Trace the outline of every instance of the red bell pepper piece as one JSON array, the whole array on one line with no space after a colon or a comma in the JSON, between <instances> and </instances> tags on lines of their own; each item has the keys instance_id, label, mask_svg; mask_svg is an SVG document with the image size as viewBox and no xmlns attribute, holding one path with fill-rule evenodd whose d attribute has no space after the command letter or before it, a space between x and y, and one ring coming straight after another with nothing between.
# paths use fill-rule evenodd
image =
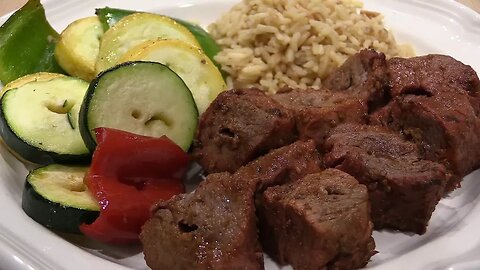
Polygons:
<instances>
[{"instance_id":1,"label":"red bell pepper piece","mask_svg":"<svg viewBox=\"0 0 480 270\"><path fill-rule=\"evenodd\" d=\"M184 193L184 188L181 177L189 162L189 157L182 149L166 137L156 138L141 136L118 130L106 128L95 128L98 143L92 159L92 163L85 179L86 184L100 204L101 208L99 217L91 224L82 224L79 229L89 237L105 242L119 244L137 242L141 228L151 215L151 207L160 200L166 200L177 194Z\"/></svg>"}]
</instances>

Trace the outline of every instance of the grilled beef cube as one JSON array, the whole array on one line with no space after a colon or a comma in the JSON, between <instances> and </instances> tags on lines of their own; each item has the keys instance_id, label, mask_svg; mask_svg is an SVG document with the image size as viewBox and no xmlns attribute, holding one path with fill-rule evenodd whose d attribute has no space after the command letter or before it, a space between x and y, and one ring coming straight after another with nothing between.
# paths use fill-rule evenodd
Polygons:
<instances>
[{"instance_id":1,"label":"grilled beef cube","mask_svg":"<svg viewBox=\"0 0 480 270\"><path fill-rule=\"evenodd\" d=\"M387 65L385 55L370 49L365 49L350 57L336 70L331 73L323 82L323 86L333 91L345 91L345 92L363 99L364 103L368 103L369 111L373 111L387 103L389 99L387 91L388 83Z\"/></svg>"},{"instance_id":2,"label":"grilled beef cube","mask_svg":"<svg viewBox=\"0 0 480 270\"><path fill-rule=\"evenodd\" d=\"M385 108L371 117L373 122L385 124L395 130L399 130L409 139L416 143L422 151L424 157L429 160L437 161L445 165L449 171L449 179L446 190L448 192L458 187L463 176L469 173L480 166L480 119L476 117L474 109L470 105L467 94L445 92L441 95L429 96L406 95L397 97Z\"/></svg>"},{"instance_id":3,"label":"grilled beef cube","mask_svg":"<svg viewBox=\"0 0 480 270\"><path fill-rule=\"evenodd\" d=\"M465 65L449 56L439 55L428 55L406 59L396 58L388 60L388 70L390 78L392 102L387 106L376 112L370 118L371 123L385 125L392 129L399 131L419 146L425 158L430 160L437 161L445 165L449 172L449 179L446 190L448 192L460 186L460 181L464 176L480 166L480 93L480 82L476 73L470 66Z\"/></svg>"},{"instance_id":4,"label":"grilled beef cube","mask_svg":"<svg viewBox=\"0 0 480 270\"><path fill-rule=\"evenodd\" d=\"M431 89L429 90L439 90L443 91L449 89L456 91L460 90L465 91L471 96L478 97L480 93L480 82L476 73L471 67L460 62L449 56L432 54L430 55L408 58L393 58L387 61L391 90L391 95L395 97L401 95L406 94L417 89L421 89L430 84L448 86L443 88Z\"/></svg>"},{"instance_id":5,"label":"grilled beef cube","mask_svg":"<svg viewBox=\"0 0 480 270\"><path fill-rule=\"evenodd\" d=\"M290 112L277 103L258 89L240 89L223 92L216 98L201 117L192 152L195 160L209 173L226 171L234 172L240 167L271 150L288 144L294 141L296 137L294 132L295 124L294 119Z\"/></svg>"},{"instance_id":6,"label":"grilled beef cube","mask_svg":"<svg viewBox=\"0 0 480 270\"><path fill-rule=\"evenodd\" d=\"M317 172L322 170L322 163L318 153L312 140L306 141L299 141L272 151L240 168L234 175L241 181L254 181L256 186L256 192L260 193L268 187L282 184L294 181L308 174Z\"/></svg>"},{"instance_id":7,"label":"grilled beef cube","mask_svg":"<svg viewBox=\"0 0 480 270\"><path fill-rule=\"evenodd\" d=\"M401 136L380 126L353 125L345 124L334 129L326 142L328 152L324 157L325 166L339 169L353 176L361 183L367 186L372 208L372 220L376 229L387 228L413 232L419 234L423 234L433 211L444 192L446 181L445 169L443 165L431 161L423 160L415 144L404 140Z\"/></svg>"},{"instance_id":8,"label":"grilled beef cube","mask_svg":"<svg viewBox=\"0 0 480 270\"><path fill-rule=\"evenodd\" d=\"M168 201L159 203L155 215L142 227L141 239L147 264L154 269L263 269L262 253L258 242L254 201L255 194L262 192L265 188L283 183L291 182L307 174L320 171L320 160L313 141L299 142L277 149L239 169L235 174L225 173L210 174L193 193L180 195L174 197Z\"/></svg>"},{"instance_id":9,"label":"grilled beef cube","mask_svg":"<svg viewBox=\"0 0 480 270\"><path fill-rule=\"evenodd\" d=\"M328 169L320 173L310 174L299 180L286 185L272 187L267 189L262 196L262 207L256 210L262 213L259 218L261 241L264 250L280 264L291 264L294 269L302 270L319 269L356 269L365 266L370 258L374 253L375 244L372 236L372 225L370 221L370 208L367 189L364 185L359 184L355 178L341 171L334 169Z\"/></svg>"},{"instance_id":10,"label":"grilled beef cube","mask_svg":"<svg viewBox=\"0 0 480 270\"><path fill-rule=\"evenodd\" d=\"M383 126L387 128L393 128L389 125L393 122L390 115L391 113L391 109L394 102L390 102L390 103L370 114L369 113L368 120L368 124L370 125L379 126Z\"/></svg>"},{"instance_id":11,"label":"grilled beef cube","mask_svg":"<svg viewBox=\"0 0 480 270\"><path fill-rule=\"evenodd\" d=\"M166 202L159 203L156 213L143 227L140 235L147 265L154 270L166 269L170 270L181 269L263 269L263 254L258 241L254 201L253 200L254 186L242 181L235 181L230 173L220 173L209 175L193 193L176 196Z\"/></svg>"},{"instance_id":12,"label":"grilled beef cube","mask_svg":"<svg viewBox=\"0 0 480 270\"><path fill-rule=\"evenodd\" d=\"M334 127L342 123L364 123L367 118L367 105L360 99L350 94L341 92L333 93L327 90L299 90L286 89L271 97L283 106L292 112L295 117L297 131L300 139L304 140L309 139L313 139L320 150L322 148L325 138L330 130Z\"/></svg>"}]
</instances>

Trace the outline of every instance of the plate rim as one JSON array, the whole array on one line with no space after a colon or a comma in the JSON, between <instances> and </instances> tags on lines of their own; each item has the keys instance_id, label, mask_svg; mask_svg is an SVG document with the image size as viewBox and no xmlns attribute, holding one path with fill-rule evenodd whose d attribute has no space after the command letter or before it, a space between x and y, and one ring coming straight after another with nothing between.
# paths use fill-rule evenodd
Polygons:
<instances>
[{"instance_id":1,"label":"plate rim","mask_svg":"<svg viewBox=\"0 0 480 270\"><path fill-rule=\"evenodd\" d=\"M25 224L18 224L18 228L4 220L0 218L0 265L6 264L17 269L66 269L73 265L82 269L94 267L104 269L132 269L111 261L103 259L85 251L31 220L24 214L19 205L18 199L9 194L2 181L0 185L0 194L5 195L0 200L4 205L11 206L13 210L19 212L14 214L13 221L18 220ZM415 5L428 11L449 15L453 14L460 19L464 31L475 37L480 37L480 14L468 7L453 0L438 0L434 1L424 0L404 0L402 5ZM74 251L78 253L75 259L68 258L60 263L48 255L52 248L42 248L41 243L35 243L36 248L32 248L25 237L19 237L14 230L20 228L30 228L34 226L33 232L43 234L42 240L46 239L55 243L64 243L63 247L68 251ZM94 7L109 5L116 3L121 3L121 0L73 0L69 1L55 0L42 1L47 13L47 18L56 12L64 13L72 10L79 6L90 5ZM170 8L183 5L198 5L222 2L235 3L239 1L231 0L181 0L169 2L143 0L134 2L141 2L145 6L148 2L160 8ZM2 144L1 148L0 173L0 180L10 176L13 172L6 171L1 167L9 166L5 156L7 152ZM399 258L388 262L393 267L404 267ZM480 200L477 201L471 212L480 213ZM4 22L13 12L0 17L0 23ZM474 262L476 266L480 266L480 261ZM91 265L92 257L96 259ZM394 0L387 0L384 2L391 2ZM471 219L470 215L465 219ZM448 238L443 239L448 242ZM458 269L463 269L460 265Z\"/></svg>"}]
</instances>

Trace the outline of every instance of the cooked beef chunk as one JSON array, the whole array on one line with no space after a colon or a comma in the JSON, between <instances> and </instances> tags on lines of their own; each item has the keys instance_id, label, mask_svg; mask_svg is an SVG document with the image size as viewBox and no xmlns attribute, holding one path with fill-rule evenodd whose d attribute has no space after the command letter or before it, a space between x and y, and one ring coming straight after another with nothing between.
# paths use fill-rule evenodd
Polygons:
<instances>
[{"instance_id":1,"label":"cooked beef chunk","mask_svg":"<svg viewBox=\"0 0 480 270\"><path fill-rule=\"evenodd\" d=\"M320 173L310 174L299 180L286 185L267 188L262 197L262 207L256 211L262 212L260 220L260 232L262 245L265 251L281 264L291 264L296 270L325 269L356 269L365 266L370 258L374 253L375 244L372 236L372 225L370 221L370 209L367 189L351 176L341 171L334 169L328 169Z\"/></svg>"},{"instance_id":2,"label":"cooked beef chunk","mask_svg":"<svg viewBox=\"0 0 480 270\"><path fill-rule=\"evenodd\" d=\"M416 145L406 141L399 135L382 127L361 125L345 124L334 129L326 142L328 152L324 158L325 165L339 169L352 175L361 183L367 186L372 207L372 220L376 229L389 228L423 234L436 205L442 196L446 185L445 167L438 163L422 159Z\"/></svg>"},{"instance_id":3,"label":"cooked beef chunk","mask_svg":"<svg viewBox=\"0 0 480 270\"><path fill-rule=\"evenodd\" d=\"M445 164L450 175L446 190L447 193L459 186L462 177L480 166L480 119L475 116L475 112L470 104L466 94L445 92L440 95L436 95L431 97L425 96L409 95L397 97L389 106L373 116L372 121L388 125L391 129L400 130L409 139L416 143L422 151L425 158Z\"/></svg>"},{"instance_id":4,"label":"cooked beef chunk","mask_svg":"<svg viewBox=\"0 0 480 270\"><path fill-rule=\"evenodd\" d=\"M385 125L392 129L400 131L409 139L417 143L426 159L440 162L446 166L450 175L446 190L447 193L460 185L460 181L464 176L480 166L480 82L474 70L449 56L439 55L428 55L409 59L395 58L388 61L388 66L390 78L392 102L387 106L374 113L370 119L371 123Z\"/></svg>"},{"instance_id":5,"label":"cooked beef chunk","mask_svg":"<svg viewBox=\"0 0 480 270\"><path fill-rule=\"evenodd\" d=\"M426 89L426 91L444 90L449 89L456 91L460 89L472 96L478 97L480 93L480 81L475 71L470 67L460 62L449 56L432 54L430 55L408 58L393 58L387 61L390 79L391 91L392 96L396 96L413 92L419 89L423 89L425 85L441 85L450 87Z\"/></svg>"},{"instance_id":6,"label":"cooked beef chunk","mask_svg":"<svg viewBox=\"0 0 480 270\"><path fill-rule=\"evenodd\" d=\"M253 199L254 187L247 182L235 181L229 173L210 174L198 187L195 192L176 196L166 202L160 203L154 216L144 225L140 236L147 265L154 270L169 269L167 270L184 269L263 269L263 257L261 248L258 241L254 203Z\"/></svg>"},{"instance_id":7,"label":"cooked beef chunk","mask_svg":"<svg viewBox=\"0 0 480 270\"><path fill-rule=\"evenodd\" d=\"M257 193L261 193L265 188L294 181L308 174L320 171L323 167L318 152L316 151L315 144L311 139L307 141L299 141L272 151L240 168L234 175L243 182L249 180L255 182Z\"/></svg>"},{"instance_id":8,"label":"cooked beef chunk","mask_svg":"<svg viewBox=\"0 0 480 270\"><path fill-rule=\"evenodd\" d=\"M364 123L367 118L367 105L360 99L348 93L337 92L333 93L327 90L295 90L289 89L272 96L273 99L292 112L295 117L296 127L300 140L313 139L320 150L322 148L325 138L329 131L334 127L342 123Z\"/></svg>"},{"instance_id":9,"label":"cooked beef chunk","mask_svg":"<svg viewBox=\"0 0 480 270\"><path fill-rule=\"evenodd\" d=\"M347 59L344 64L330 74L323 82L323 86L333 91L345 91L350 94L360 97L366 102L368 102L369 110L373 111L380 106L384 105L388 101L389 97L385 91L388 85L387 65L386 62L385 55L370 49L369 50L365 49Z\"/></svg>"},{"instance_id":10,"label":"cooked beef chunk","mask_svg":"<svg viewBox=\"0 0 480 270\"><path fill-rule=\"evenodd\" d=\"M250 161L266 153L270 150L289 144L296 138L294 129L295 125L294 119L290 112L277 103L258 89L240 89L223 92L217 97L201 117L197 134L193 147L193 156L203 167L209 173L226 171L233 172Z\"/></svg>"},{"instance_id":11,"label":"cooked beef chunk","mask_svg":"<svg viewBox=\"0 0 480 270\"><path fill-rule=\"evenodd\" d=\"M313 141L299 142L277 149L239 169L235 174L225 173L210 174L193 193L176 196L168 201L159 203L155 215L142 227L141 239L147 264L153 269L263 269L262 253L258 243L254 201L255 194L270 186L293 181L307 174L320 171L320 160Z\"/></svg>"},{"instance_id":12,"label":"cooked beef chunk","mask_svg":"<svg viewBox=\"0 0 480 270\"><path fill-rule=\"evenodd\" d=\"M366 121L366 115L368 111L368 103L374 107L384 103L384 88L387 84L385 56L372 50L364 50L351 58L327 79L326 84L334 93L328 90L288 90L271 97L256 89L240 89L223 92L217 97L202 116L192 150L194 158L209 173L226 171L233 172L243 165L272 149L286 145L297 139L297 133L303 140L314 139L321 150L325 136L332 127L344 122L362 123Z\"/></svg>"},{"instance_id":13,"label":"cooked beef chunk","mask_svg":"<svg viewBox=\"0 0 480 270\"><path fill-rule=\"evenodd\" d=\"M369 115L368 120L368 124L378 126L383 126L387 128L393 128L389 125L393 122L390 116L393 102L390 102L390 103L370 114Z\"/></svg>"}]
</instances>

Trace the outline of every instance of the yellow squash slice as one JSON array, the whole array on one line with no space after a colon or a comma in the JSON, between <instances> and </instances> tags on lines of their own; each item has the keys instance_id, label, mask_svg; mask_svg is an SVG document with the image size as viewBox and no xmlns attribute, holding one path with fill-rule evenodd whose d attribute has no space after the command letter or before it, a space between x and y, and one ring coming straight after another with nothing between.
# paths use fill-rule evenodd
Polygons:
<instances>
[{"instance_id":1,"label":"yellow squash slice","mask_svg":"<svg viewBox=\"0 0 480 270\"><path fill-rule=\"evenodd\" d=\"M134 47L143 42L160 38L163 39L171 39L182 40L195 46L199 46L197 41L188 29L171 19L165 16L148 13L134 13L123 18L112 27L104 33L101 39L99 55L96 64L96 69L97 73L105 70L119 63L119 59L129 50Z\"/></svg>"},{"instance_id":2,"label":"yellow squash slice","mask_svg":"<svg viewBox=\"0 0 480 270\"><path fill-rule=\"evenodd\" d=\"M162 63L167 66L180 76L192 93L200 114L204 112L212 101L216 98L218 94L227 88L220 72L207 56L198 48L180 40L151 40L143 43L133 48L124 55L119 62L136 61L150 61Z\"/></svg>"},{"instance_id":3,"label":"yellow squash slice","mask_svg":"<svg viewBox=\"0 0 480 270\"><path fill-rule=\"evenodd\" d=\"M55 78L65 76L65 75L57 73L42 72L38 72L38 73L29 74L21 77L9 83L3 88L1 92L0 97L7 91L16 88L18 88L30 82L37 82L48 81Z\"/></svg>"},{"instance_id":4,"label":"yellow squash slice","mask_svg":"<svg viewBox=\"0 0 480 270\"><path fill-rule=\"evenodd\" d=\"M55 53L56 60L63 69L69 74L87 81L91 81L96 76L95 65L99 51L100 39L103 34L103 30L100 22L97 16L82 18L70 24L61 34L59 41L56 46Z\"/></svg>"}]
</instances>

